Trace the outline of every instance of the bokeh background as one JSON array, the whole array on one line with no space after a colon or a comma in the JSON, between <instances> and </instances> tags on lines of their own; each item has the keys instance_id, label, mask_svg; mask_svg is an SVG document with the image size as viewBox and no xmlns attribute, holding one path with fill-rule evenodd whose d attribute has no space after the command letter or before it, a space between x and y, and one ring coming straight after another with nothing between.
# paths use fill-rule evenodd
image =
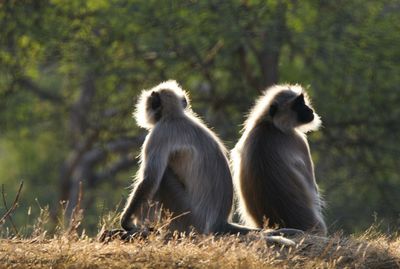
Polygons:
<instances>
[{"instance_id":1,"label":"bokeh background","mask_svg":"<svg viewBox=\"0 0 400 269\"><path fill-rule=\"evenodd\" d=\"M138 166L136 158L145 134L144 130L138 128L131 116L136 99L141 89L149 88L167 79L175 79L191 94L193 108L220 136L230 150L238 139L246 113L263 89L277 83L299 83L308 89L316 109L324 121L323 128L309 137L317 178L327 204L325 213L330 231L344 230L347 234L363 231L375 223L385 232L392 233L400 228L400 2L396 0L339 0L335 1L293 0L237 0L227 1L205 0L180 1L78 0L1 0L0 5L0 179L9 207L22 179L24 184L18 209L12 216L14 224L27 233L42 209L49 205L51 221L55 223L63 215L68 217L76 204L80 180L83 186L82 208L86 214L81 225L91 234L97 233L99 220L107 212L117 210L128 194L128 187ZM0 216L5 212L4 203L0 203ZM63 207L59 201L70 201ZM9 220L3 228L11 225Z\"/></svg>"}]
</instances>

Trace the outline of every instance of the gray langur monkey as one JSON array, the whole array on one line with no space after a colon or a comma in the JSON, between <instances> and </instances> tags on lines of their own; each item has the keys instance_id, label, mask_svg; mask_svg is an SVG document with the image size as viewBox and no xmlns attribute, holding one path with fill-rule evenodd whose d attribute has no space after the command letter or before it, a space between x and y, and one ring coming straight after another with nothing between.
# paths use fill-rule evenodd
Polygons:
<instances>
[{"instance_id":1,"label":"gray langur monkey","mask_svg":"<svg viewBox=\"0 0 400 269\"><path fill-rule=\"evenodd\" d=\"M216 136L190 109L188 96L175 81L166 81L151 89L142 92L136 107L135 115L138 125L150 130L143 145L140 157L140 165L133 191L131 192L121 217L121 227L128 232L136 232L144 210L142 208L149 200L158 202L166 209L173 213L173 217L178 216L169 224L169 231L190 232L193 228L196 232L204 234L217 233L245 234L252 231L259 231L261 230L248 228L228 222L232 208L233 196L233 184L225 147ZM299 231L292 229L283 229L267 233L266 239L276 242L276 234L291 234ZM286 238L280 237L278 242L285 243Z\"/></svg>"},{"instance_id":2,"label":"gray langur monkey","mask_svg":"<svg viewBox=\"0 0 400 269\"><path fill-rule=\"evenodd\" d=\"M251 111L244 125L243 134L231 154L235 188L239 197L239 211L244 222L248 225L262 228L266 219L268 226L288 227L325 235L327 230L321 211L323 205L315 179L314 170L309 147L305 133L319 128L321 122L319 116L312 110L309 98L303 88L298 85L277 85L271 87L260 97Z\"/></svg>"}]
</instances>

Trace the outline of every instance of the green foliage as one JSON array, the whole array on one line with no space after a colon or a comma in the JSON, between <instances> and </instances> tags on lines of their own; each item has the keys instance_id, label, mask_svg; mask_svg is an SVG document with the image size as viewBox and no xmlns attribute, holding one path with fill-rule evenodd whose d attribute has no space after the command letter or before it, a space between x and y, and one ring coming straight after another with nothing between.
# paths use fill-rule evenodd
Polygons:
<instances>
[{"instance_id":1,"label":"green foliage","mask_svg":"<svg viewBox=\"0 0 400 269\"><path fill-rule=\"evenodd\" d=\"M65 167L73 167L70 161L89 140L85 153L98 153L99 158L84 174L82 169L85 158L80 159L69 182L76 187L76 179L84 182L84 206L87 223L83 223L93 231L101 214L111 209L127 194L126 188L137 166L133 164L114 173L112 169L119 160L133 160L138 153L138 146L114 152L109 144L122 139L140 137L143 133L130 117L136 97L141 89L150 87L166 79L176 79L191 93L195 111L208 122L231 148L238 139L240 126L255 98L265 86L271 83L268 79L270 70L278 72L277 82L299 83L309 88L317 110L324 122L324 129L310 136L317 177L327 201L326 213L333 230L340 228L352 233L369 226L376 215L394 227L399 226L400 198L399 156L400 78L400 27L399 4L393 0L371 1L224 1L85 1L79 0L11 1L0 2L0 145L0 181L11 195L23 178L25 185L20 212L15 213L17 222L22 225L28 206L36 207L35 197L42 204L50 204L51 219L56 219L60 196L63 191L62 172ZM271 56L276 56L277 62L265 62Z\"/></svg>"}]
</instances>

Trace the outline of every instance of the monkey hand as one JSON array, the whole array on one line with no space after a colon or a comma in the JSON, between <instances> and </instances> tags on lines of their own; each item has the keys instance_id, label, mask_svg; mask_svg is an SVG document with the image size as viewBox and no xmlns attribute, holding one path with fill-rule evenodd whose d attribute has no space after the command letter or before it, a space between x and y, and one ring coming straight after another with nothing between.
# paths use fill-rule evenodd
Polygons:
<instances>
[{"instance_id":1,"label":"monkey hand","mask_svg":"<svg viewBox=\"0 0 400 269\"><path fill-rule=\"evenodd\" d=\"M99 238L98 236L98 241L102 242L107 243L117 238L123 239L122 238L126 232L125 230L119 229L114 229L112 230L103 230L105 231L101 232Z\"/></svg>"},{"instance_id":2,"label":"monkey hand","mask_svg":"<svg viewBox=\"0 0 400 269\"><path fill-rule=\"evenodd\" d=\"M141 229L137 227L135 227L128 231L127 231L123 229L119 229L105 230L102 232L98 238L99 241L107 243L115 239L119 239L125 241L129 241L135 238L142 237L140 238L145 238L154 230L151 228L145 228Z\"/></svg>"},{"instance_id":3,"label":"monkey hand","mask_svg":"<svg viewBox=\"0 0 400 269\"><path fill-rule=\"evenodd\" d=\"M124 235L121 239L127 241L128 241L131 239L136 237L147 238L150 233L154 231L155 230L151 227L147 227L143 226L143 227L134 226L128 231L126 231Z\"/></svg>"}]
</instances>

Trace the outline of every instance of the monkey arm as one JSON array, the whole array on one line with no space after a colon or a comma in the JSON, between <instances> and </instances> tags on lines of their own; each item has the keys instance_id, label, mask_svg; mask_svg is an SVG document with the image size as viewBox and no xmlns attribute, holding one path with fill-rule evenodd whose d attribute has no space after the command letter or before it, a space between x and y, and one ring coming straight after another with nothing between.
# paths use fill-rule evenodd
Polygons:
<instances>
[{"instance_id":1,"label":"monkey arm","mask_svg":"<svg viewBox=\"0 0 400 269\"><path fill-rule=\"evenodd\" d=\"M135 188L132 192L129 197L125 208L121 216L121 225L125 230L130 231L135 228L131 220L131 216L136 213L143 203L147 201L152 199L159 187L162 179L162 175L163 175L168 163L169 154L166 152L152 150L144 154L145 158L142 162L142 166L139 172L139 181Z\"/></svg>"},{"instance_id":2,"label":"monkey arm","mask_svg":"<svg viewBox=\"0 0 400 269\"><path fill-rule=\"evenodd\" d=\"M121 225L124 230L129 231L135 228L131 220L131 216L136 213L142 204L147 201L148 198L150 198L153 187L155 185L150 178L144 177L142 181L137 185L135 189L130 196L128 200L127 205L124 211L121 216Z\"/></svg>"}]
</instances>

